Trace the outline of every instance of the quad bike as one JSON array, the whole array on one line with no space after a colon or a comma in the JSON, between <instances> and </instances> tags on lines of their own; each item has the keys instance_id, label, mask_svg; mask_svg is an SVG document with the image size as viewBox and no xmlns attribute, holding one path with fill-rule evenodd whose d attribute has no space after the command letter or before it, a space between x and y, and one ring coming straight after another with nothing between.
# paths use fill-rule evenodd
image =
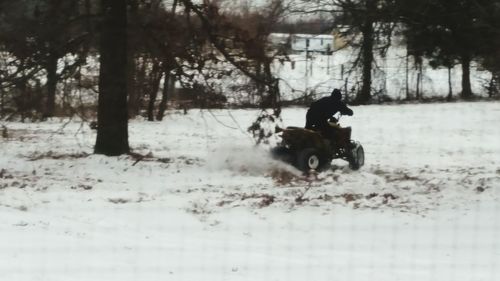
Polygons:
<instances>
[{"instance_id":1,"label":"quad bike","mask_svg":"<svg viewBox=\"0 0 500 281\"><path fill-rule=\"evenodd\" d=\"M340 128L337 118L332 118L329 122L335 133L335 137L332 139L327 138L318 131L297 127L288 127L280 132L280 137L283 139L281 143L271 151L274 158L278 159L293 165L300 170L304 172L308 172L314 170L319 172L327 169L333 159L342 159L347 161L352 170L357 170L364 165L364 150L362 146L359 142L351 140L351 127Z\"/></svg>"}]
</instances>

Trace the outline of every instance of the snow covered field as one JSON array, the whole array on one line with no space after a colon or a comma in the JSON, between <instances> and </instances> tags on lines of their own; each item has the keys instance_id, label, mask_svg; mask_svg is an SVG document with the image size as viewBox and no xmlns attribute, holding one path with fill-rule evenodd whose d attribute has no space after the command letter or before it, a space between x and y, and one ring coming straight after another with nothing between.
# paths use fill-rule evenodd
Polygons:
<instances>
[{"instance_id":1,"label":"snow covered field","mask_svg":"<svg viewBox=\"0 0 500 281\"><path fill-rule=\"evenodd\" d=\"M354 107L355 117L343 117L340 122L353 127L353 137L365 145L366 166L354 173L341 160L316 179L307 179L294 169L270 159L263 148L254 148L252 139L245 131L259 112L251 110L190 111L187 116L173 110L161 124L133 120L130 125L130 142L135 152L149 156L138 162L131 156L109 158L91 154L95 136L86 123L55 121L33 124L5 123L9 135L0 141L0 280L121 280L357 280L446 280L455 281L500 280L500 102ZM285 125L304 125L305 108L284 109Z\"/></svg>"}]
</instances>

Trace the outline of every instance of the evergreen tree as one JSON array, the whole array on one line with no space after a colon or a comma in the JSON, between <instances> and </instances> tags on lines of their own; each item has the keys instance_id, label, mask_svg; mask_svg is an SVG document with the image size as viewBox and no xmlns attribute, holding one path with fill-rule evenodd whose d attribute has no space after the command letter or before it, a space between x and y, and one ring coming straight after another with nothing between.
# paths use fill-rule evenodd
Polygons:
<instances>
[{"instance_id":1,"label":"evergreen tree","mask_svg":"<svg viewBox=\"0 0 500 281\"><path fill-rule=\"evenodd\" d=\"M405 0L398 0L399 15L406 28L404 32L410 52L413 56L419 58L424 57L428 58L434 67L442 66L450 68L458 62L462 67L462 98L469 99L473 97L471 86L470 74L471 62L480 56L486 46L490 44L485 27L481 22L485 15L484 12L495 2L490 0L423 0L419 1Z\"/></svg>"},{"instance_id":2,"label":"evergreen tree","mask_svg":"<svg viewBox=\"0 0 500 281\"><path fill-rule=\"evenodd\" d=\"M46 77L45 92L43 112L44 117L54 117L57 86L58 82L68 76L72 75L75 69L86 62L86 51L90 37L86 25L85 5L90 0L41 0L37 1L23 0L0 2L0 10L3 11L0 18L0 43L4 46L5 50L23 62L17 66L21 69L32 70L27 72L34 76L43 70ZM59 60L70 53L76 55L73 63L60 67ZM31 77L25 75L22 79L26 80Z\"/></svg>"}]
</instances>

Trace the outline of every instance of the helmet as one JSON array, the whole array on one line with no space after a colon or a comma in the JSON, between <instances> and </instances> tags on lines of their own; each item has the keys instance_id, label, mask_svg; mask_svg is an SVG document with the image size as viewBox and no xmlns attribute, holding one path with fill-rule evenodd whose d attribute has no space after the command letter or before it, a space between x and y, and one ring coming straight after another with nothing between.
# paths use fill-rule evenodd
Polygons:
<instances>
[{"instance_id":1,"label":"helmet","mask_svg":"<svg viewBox=\"0 0 500 281\"><path fill-rule=\"evenodd\" d=\"M334 89L331 94L331 96L334 100L339 101L342 99L342 95L340 90L338 89Z\"/></svg>"}]
</instances>

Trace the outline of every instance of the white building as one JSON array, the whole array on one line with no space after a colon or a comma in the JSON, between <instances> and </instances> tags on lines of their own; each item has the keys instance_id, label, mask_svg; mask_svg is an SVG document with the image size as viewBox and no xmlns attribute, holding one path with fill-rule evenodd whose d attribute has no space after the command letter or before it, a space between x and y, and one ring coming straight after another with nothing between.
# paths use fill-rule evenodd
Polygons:
<instances>
[{"instance_id":1,"label":"white building","mask_svg":"<svg viewBox=\"0 0 500 281\"><path fill-rule=\"evenodd\" d=\"M334 41L334 35L327 35L321 34L323 35L303 34L293 34L291 40L291 50L298 52L303 52L307 51L312 52L317 52L325 54L333 51Z\"/></svg>"},{"instance_id":2,"label":"white building","mask_svg":"<svg viewBox=\"0 0 500 281\"><path fill-rule=\"evenodd\" d=\"M279 45L283 45L287 44L290 49L294 52L306 52L304 51L323 53L321 54L326 54L333 51L335 46L334 39L335 39L333 35L327 35L323 34L319 35L309 34L295 34L275 33L270 34L270 40L272 44Z\"/></svg>"}]
</instances>

